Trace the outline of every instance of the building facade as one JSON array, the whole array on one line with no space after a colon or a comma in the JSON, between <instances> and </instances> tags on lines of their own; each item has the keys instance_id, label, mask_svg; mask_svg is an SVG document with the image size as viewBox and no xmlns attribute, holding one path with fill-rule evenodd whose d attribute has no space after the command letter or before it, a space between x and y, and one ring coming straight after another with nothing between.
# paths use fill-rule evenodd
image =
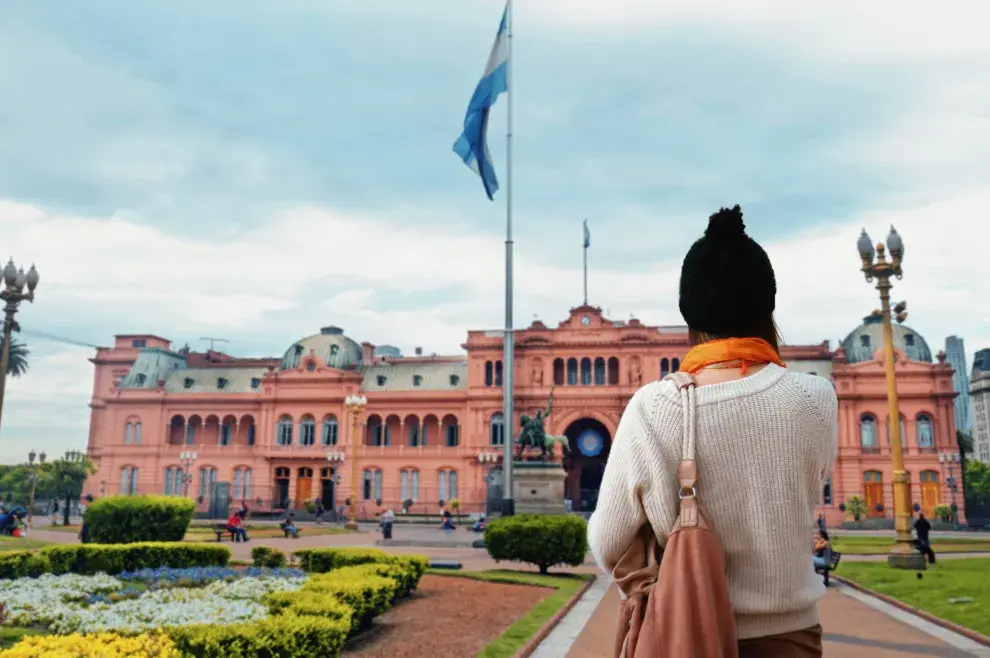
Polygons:
<instances>
[{"instance_id":1,"label":"building facade","mask_svg":"<svg viewBox=\"0 0 990 658\"><path fill-rule=\"evenodd\" d=\"M89 453L99 471L87 481L85 492L94 495L150 493L196 497L200 510L223 514L230 502L243 500L260 511L299 508L318 498L330 510L344 505L353 483L363 517L385 506L435 514L441 501L457 499L463 512L496 512L503 497L501 469L504 442L519 433L519 415L547 409L552 396L546 431L567 438L571 451L564 459L567 495L575 510L592 512L612 441L625 406L638 388L675 370L688 347L687 328L608 320L598 308L586 305L575 308L554 328L537 321L516 333L514 427L508 432L502 414L502 332L468 331L462 355L403 355L394 347L358 343L333 326L293 343L281 358L242 358L172 349L169 340L152 335L121 335L95 354ZM833 379L839 396L840 458L822 494L823 509L833 520L842 516L837 505L855 494L870 500L876 516L891 514L889 447L882 437L888 422L878 324L869 318L833 352L827 343L781 348L789 368ZM945 362L933 363L925 340L904 327L897 327L898 380L907 459L915 500L928 510L948 498L936 452L954 446L952 370ZM361 417L349 415L343 400L354 393L368 398Z\"/></svg>"},{"instance_id":2,"label":"building facade","mask_svg":"<svg viewBox=\"0 0 990 658\"><path fill-rule=\"evenodd\" d=\"M990 463L990 370L974 370L972 379L970 383L970 392L973 428L974 450L972 457L980 461Z\"/></svg>"},{"instance_id":3,"label":"building facade","mask_svg":"<svg viewBox=\"0 0 990 658\"><path fill-rule=\"evenodd\" d=\"M954 405L956 425L958 429L968 433L972 431L970 421L969 371L966 358L964 341L961 337L951 336L946 338L945 345L946 360L953 369L953 387L957 394Z\"/></svg>"}]
</instances>

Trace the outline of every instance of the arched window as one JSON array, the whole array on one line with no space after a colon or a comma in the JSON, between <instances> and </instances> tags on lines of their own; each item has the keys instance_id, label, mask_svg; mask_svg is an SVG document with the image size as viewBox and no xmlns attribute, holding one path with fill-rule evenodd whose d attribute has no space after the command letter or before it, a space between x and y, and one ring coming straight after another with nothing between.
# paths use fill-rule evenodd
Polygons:
<instances>
[{"instance_id":1,"label":"arched window","mask_svg":"<svg viewBox=\"0 0 990 658\"><path fill-rule=\"evenodd\" d=\"M375 414L368 418L367 423L367 444L373 446L383 446L384 430L381 417Z\"/></svg>"},{"instance_id":2,"label":"arched window","mask_svg":"<svg viewBox=\"0 0 990 658\"><path fill-rule=\"evenodd\" d=\"M205 497L212 494L214 486L217 480L217 469L213 467L200 467L199 493L198 496Z\"/></svg>"},{"instance_id":3,"label":"arched window","mask_svg":"<svg viewBox=\"0 0 990 658\"><path fill-rule=\"evenodd\" d=\"M495 366L495 386L499 387L503 386L503 361L496 361Z\"/></svg>"},{"instance_id":4,"label":"arched window","mask_svg":"<svg viewBox=\"0 0 990 658\"><path fill-rule=\"evenodd\" d=\"M673 358L671 362L671 371L674 372L678 372L680 367L680 360L677 358Z\"/></svg>"},{"instance_id":5,"label":"arched window","mask_svg":"<svg viewBox=\"0 0 990 658\"><path fill-rule=\"evenodd\" d=\"M411 500L415 502L419 501L419 494L420 472L416 469L403 469L400 474L400 493L401 501Z\"/></svg>"},{"instance_id":6,"label":"arched window","mask_svg":"<svg viewBox=\"0 0 990 658\"><path fill-rule=\"evenodd\" d=\"M137 421L129 421L125 426L125 444L141 445L141 422Z\"/></svg>"},{"instance_id":7,"label":"arched window","mask_svg":"<svg viewBox=\"0 0 990 658\"><path fill-rule=\"evenodd\" d=\"M591 385L592 381L592 363L590 358L584 357L581 361L581 385Z\"/></svg>"},{"instance_id":8,"label":"arched window","mask_svg":"<svg viewBox=\"0 0 990 658\"><path fill-rule=\"evenodd\" d=\"M459 443L459 430L457 418L451 415L446 415L443 420L443 424L445 441L445 447L457 447Z\"/></svg>"},{"instance_id":9,"label":"arched window","mask_svg":"<svg viewBox=\"0 0 990 658\"><path fill-rule=\"evenodd\" d=\"M594 361L594 384L598 386L605 385L606 379L606 363L604 357L597 357Z\"/></svg>"},{"instance_id":10,"label":"arched window","mask_svg":"<svg viewBox=\"0 0 990 658\"><path fill-rule=\"evenodd\" d=\"M876 450L878 446L877 443L876 418L870 414L863 414L860 419L860 425L861 447L865 450Z\"/></svg>"},{"instance_id":11,"label":"arched window","mask_svg":"<svg viewBox=\"0 0 990 658\"><path fill-rule=\"evenodd\" d=\"M234 478L233 489L231 493L232 499L246 501L251 497L252 468L246 467L239 467L234 470Z\"/></svg>"},{"instance_id":12,"label":"arched window","mask_svg":"<svg viewBox=\"0 0 990 658\"><path fill-rule=\"evenodd\" d=\"M553 362L553 380L555 385L564 385L565 381L565 369L564 360L561 358L555 358Z\"/></svg>"},{"instance_id":13,"label":"arched window","mask_svg":"<svg viewBox=\"0 0 990 658\"><path fill-rule=\"evenodd\" d=\"M931 450L934 446L934 431L932 418L928 414L922 413L917 415L916 420L916 438L918 447L923 450Z\"/></svg>"},{"instance_id":14,"label":"arched window","mask_svg":"<svg viewBox=\"0 0 990 658\"><path fill-rule=\"evenodd\" d=\"M569 358L567 362L567 385L577 385L578 381L578 363L576 358Z\"/></svg>"},{"instance_id":15,"label":"arched window","mask_svg":"<svg viewBox=\"0 0 990 658\"><path fill-rule=\"evenodd\" d=\"M183 495L183 471L181 467L175 466L171 466L165 469L164 495L169 496L179 496Z\"/></svg>"},{"instance_id":16,"label":"arched window","mask_svg":"<svg viewBox=\"0 0 990 658\"><path fill-rule=\"evenodd\" d=\"M123 495L133 495L138 493L138 484L139 470L137 467L125 466L121 469L120 492Z\"/></svg>"},{"instance_id":17,"label":"arched window","mask_svg":"<svg viewBox=\"0 0 990 658\"><path fill-rule=\"evenodd\" d=\"M485 361L485 386L490 388L493 384L493 363L490 361Z\"/></svg>"},{"instance_id":18,"label":"arched window","mask_svg":"<svg viewBox=\"0 0 990 658\"><path fill-rule=\"evenodd\" d=\"M372 468L363 470L363 475L362 500L377 500L382 498L382 472L378 469Z\"/></svg>"},{"instance_id":19,"label":"arched window","mask_svg":"<svg viewBox=\"0 0 990 658\"><path fill-rule=\"evenodd\" d=\"M458 497L458 482L457 471L450 469L443 469L438 472L438 485L439 499L448 502Z\"/></svg>"},{"instance_id":20,"label":"arched window","mask_svg":"<svg viewBox=\"0 0 990 658\"><path fill-rule=\"evenodd\" d=\"M619 359L616 357L610 357L608 360L608 370L607 377L608 385L618 385L619 381Z\"/></svg>"},{"instance_id":21,"label":"arched window","mask_svg":"<svg viewBox=\"0 0 990 658\"><path fill-rule=\"evenodd\" d=\"M315 419L311 416L305 416L300 423L300 446L313 446L315 443Z\"/></svg>"},{"instance_id":22,"label":"arched window","mask_svg":"<svg viewBox=\"0 0 990 658\"><path fill-rule=\"evenodd\" d=\"M669 360L666 358L662 358L660 368L660 377L661 379L665 377L670 373L670 369Z\"/></svg>"},{"instance_id":23,"label":"arched window","mask_svg":"<svg viewBox=\"0 0 990 658\"><path fill-rule=\"evenodd\" d=\"M229 446L232 438L234 426L225 422L220 425L220 431L219 444L222 446Z\"/></svg>"},{"instance_id":24,"label":"arched window","mask_svg":"<svg viewBox=\"0 0 990 658\"><path fill-rule=\"evenodd\" d=\"M276 441L276 445L287 446L292 444L293 424L291 416L287 415L283 415L278 422L277 426Z\"/></svg>"},{"instance_id":25,"label":"arched window","mask_svg":"<svg viewBox=\"0 0 990 658\"><path fill-rule=\"evenodd\" d=\"M491 416L490 423L490 446L503 446L505 438L504 429L505 431L504 416L500 411Z\"/></svg>"},{"instance_id":26,"label":"arched window","mask_svg":"<svg viewBox=\"0 0 990 658\"><path fill-rule=\"evenodd\" d=\"M323 421L322 430L322 446L336 446L338 443L338 422L336 416L331 414L326 417Z\"/></svg>"}]
</instances>

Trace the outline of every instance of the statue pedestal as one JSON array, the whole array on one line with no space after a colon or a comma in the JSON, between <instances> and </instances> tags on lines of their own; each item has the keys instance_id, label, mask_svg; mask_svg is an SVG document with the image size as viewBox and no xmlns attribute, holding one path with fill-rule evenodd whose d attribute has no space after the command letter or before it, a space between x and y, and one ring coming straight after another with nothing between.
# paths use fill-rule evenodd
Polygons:
<instances>
[{"instance_id":1,"label":"statue pedestal","mask_svg":"<svg viewBox=\"0 0 990 658\"><path fill-rule=\"evenodd\" d=\"M548 462L513 462L513 495L516 514L566 514L567 510L564 502L566 473L560 463Z\"/></svg>"}]
</instances>

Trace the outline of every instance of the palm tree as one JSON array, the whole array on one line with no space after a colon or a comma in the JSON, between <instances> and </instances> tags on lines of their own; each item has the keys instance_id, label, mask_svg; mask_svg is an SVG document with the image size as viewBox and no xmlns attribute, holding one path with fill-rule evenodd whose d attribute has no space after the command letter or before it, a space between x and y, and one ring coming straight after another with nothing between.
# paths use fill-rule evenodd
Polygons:
<instances>
[{"instance_id":1,"label":"palm tree","mask_svg":"<svg viewBox=\"0 0 990 658\"><path fill-rule=\"evenodd\" d=\"M28 358L30 351L26 344L17 340L12 337L10 340L9 355L6 374L16 378L26 373L29 367Z\"/></svg>"}]
</instances>

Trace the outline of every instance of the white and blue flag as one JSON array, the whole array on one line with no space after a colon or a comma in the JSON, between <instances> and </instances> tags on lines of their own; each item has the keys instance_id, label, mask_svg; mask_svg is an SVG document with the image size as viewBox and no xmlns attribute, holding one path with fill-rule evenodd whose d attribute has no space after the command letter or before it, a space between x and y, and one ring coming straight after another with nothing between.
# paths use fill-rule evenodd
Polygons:
<instances>
[{"instance_id":1,"label":"white and blue flag","mask_svg":"<svg viewBox=\"0 0 990 658\"><path fill-rule=\"evenodd\" d=\"M487 195L492 201L498 188L497 178L487 143L487 131L490 109L495 103L499 95L508 90L508 37L507 28L508 6L506 6L485 71L473 94L464 119L464 131L452 147L454 151L482 180Z\"/></svg>"}]
</instances>

